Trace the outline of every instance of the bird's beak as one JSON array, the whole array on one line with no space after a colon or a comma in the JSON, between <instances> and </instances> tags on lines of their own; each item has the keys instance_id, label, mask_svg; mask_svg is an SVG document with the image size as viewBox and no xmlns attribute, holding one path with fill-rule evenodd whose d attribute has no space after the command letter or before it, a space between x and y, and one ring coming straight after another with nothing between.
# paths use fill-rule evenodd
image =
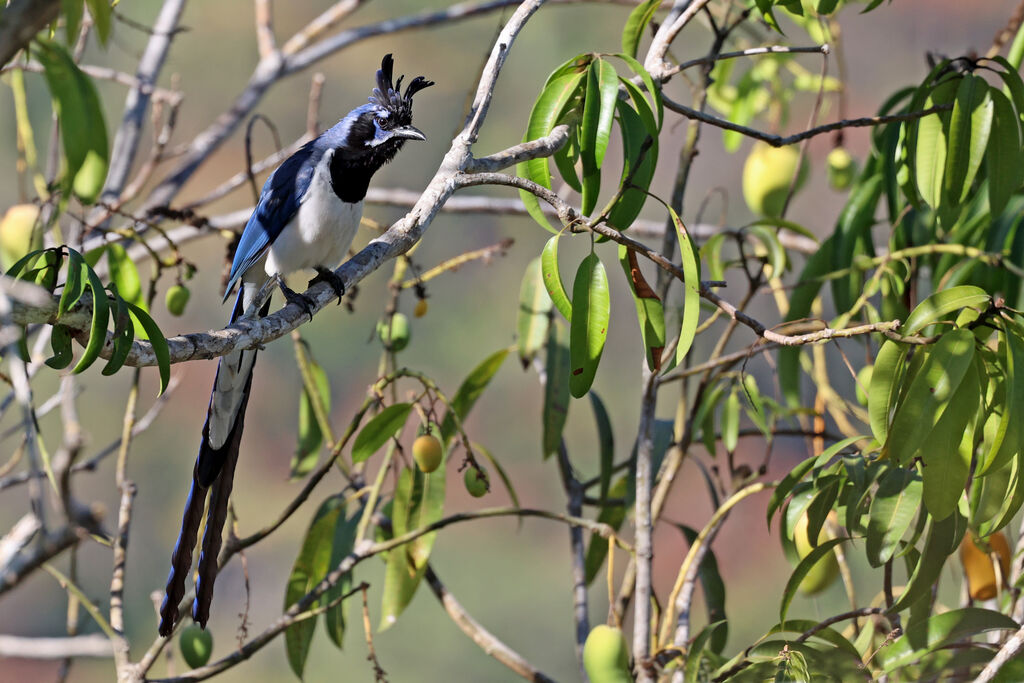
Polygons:
<instances>
[{"instance_id":1,"label":"bird's beak","mask_svg":"<svg viewBox=\"0 0 1024 683\"><path fill-rule=\"evenodd\" d=\"M410 125L397 128L391 131L392 137L406 139L423 141L427 141L425 134L413 126Z\"/></svg>"}]
</instances>

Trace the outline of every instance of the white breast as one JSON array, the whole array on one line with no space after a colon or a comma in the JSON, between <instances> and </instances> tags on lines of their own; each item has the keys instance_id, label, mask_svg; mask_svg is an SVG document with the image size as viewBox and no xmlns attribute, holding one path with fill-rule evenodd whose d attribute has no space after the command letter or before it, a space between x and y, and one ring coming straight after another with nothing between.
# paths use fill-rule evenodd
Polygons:
<instances>
[{"instance_id":1,"label":"white breast","mask_svg":"<svg viewBox=\"0 0 1024 683\"><path fill-rule=\"evenodd\" d=\"M334 268L344 259L356 233L362 214L363 202L351 203L341 201L332 188L330 176L330 162L334 154L332 150L327 152L316 167L313 178L296 214L269 248L265 265L265 271L268 277L283 276L302 269L309 269L319 266Z\"/></svg>"}]
</instances>

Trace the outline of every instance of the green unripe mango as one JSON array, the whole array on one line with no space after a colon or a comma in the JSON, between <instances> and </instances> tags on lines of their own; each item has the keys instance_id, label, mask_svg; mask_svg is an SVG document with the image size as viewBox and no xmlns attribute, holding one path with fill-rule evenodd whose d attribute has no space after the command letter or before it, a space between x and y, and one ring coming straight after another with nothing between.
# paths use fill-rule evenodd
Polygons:
<instances>
[{"instance_id":1,"label":"green unripe mango","mask_svg":"<svg viewBox=\"0 0 1024 683\"><path fill-rule=\"evenodd\" d=\"M583 665L591 683L632 683L633 679L629 667L629 658L627 644L621 629L602 624L592 629L585 642L583 652Z\"/></svg>"},{"instance_id":2,"label":"green unripe mango","mask_svg":"<svg viewBox=\"0 0 1024 683\"><path fill-rule=\"evenodd\" d=\"M190 297L190 291L183 285L178 284L169 288L166 294L165 303L168 310L173 316L181 316L184 312L185 308Z\"/></svg>"},{"instance_id":3,"label":"green unripe mango","mask_svg":"<svg viewBox=\"0 0 1024 683\"><path fill-rule=\"evenodd\" d=\"M91 205L96 201L104 185L108 170L108 161L95 150L89 149L86 154L81 166L75 174L72 185L73 192L83 204Z\"/></svg>"},{"instance_id":4,"label":"green unripe mango","mask_svg":"<svg viewBox=\"0 0 1024 683\"><path fill-rule=\"evenodd\" d=\"M403 313L395 313L390 320L381 320L378 324L377 329L378 335L385 347L392 352L397 352L403 350L408 344L410 340L410 331L408 319Z\"/></svg>"},{"instance_id":5,"label":"green unripe mango","mask_svg":"<svg viewBox=\"0 0 1024 683\"><path fill-rule=\"evenodd\" d=\"M476 498L483 497L487 492L489 488L489 479L486 469L481 466L477 468L470 466L465 470L464 477L464 482L467 492L472 496Z\"/></svg>"},{"instance_id":6,"label":"green unripe mango","mask_svg":"<svg viewBox=\"0 0 1024 683\"><path fill-rule=\"evenodd\" d=\"M206 665L211 657L213 646L213 638L210 632L202 628L197 624L191 624L183 629L179 637L179 648L183 658L190 668L196 668Z\"/></svg>"},{"instance_id":7,"label":"green unripe mango","mask_svg":"<svg viewBox=\"0 0 1024 683\"><path fill-rule=\"evenodd\" d=\"M799 151L794 146L774 147L759 141L754 146L744 165L742 181L744 197L749 208L755 214L773 217L780 217L794 173L797 173L797 179L794 192L800 189L806 180L809 171L806 163L801 165L798 173L797 166L800 160Z\"/></svg>"},{"instance_id":8,"label":"green unripe mango","mask_svg":"<svg viewBox=\"0 0 1024 683\"><path fill-rule=\"evenodd\" d=\"M838 147L831 150L826 159L828 181L830 186L837 191L845 191L851 186L857 172L856 163L853 158L845 148Z\"/></svg>"}]
</instances>

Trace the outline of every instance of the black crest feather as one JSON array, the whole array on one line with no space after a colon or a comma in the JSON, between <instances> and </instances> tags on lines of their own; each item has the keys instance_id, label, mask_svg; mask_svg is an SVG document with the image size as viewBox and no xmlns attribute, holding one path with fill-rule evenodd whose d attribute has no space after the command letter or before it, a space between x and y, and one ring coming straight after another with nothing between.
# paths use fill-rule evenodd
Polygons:
<instances>
[{"instance_id":1,"label":"black crest feather","mask_svg":"<svg viewBox=\"0 0 1024 683\"><path fill-rule=\"evenodd\" d=\"M401 87L404 76L399 76L397 83L393 79L393 70L394 62L392 54L388 53L383 57L380 68L376 74L376 87L373 91L370 101L391 111L401 118L407 118L411 120L412 97L419 91L431 86L434 82L426 79L422 76L415 77L408 85L404 94L401 93Z\"/></svg>"}]
</instances>

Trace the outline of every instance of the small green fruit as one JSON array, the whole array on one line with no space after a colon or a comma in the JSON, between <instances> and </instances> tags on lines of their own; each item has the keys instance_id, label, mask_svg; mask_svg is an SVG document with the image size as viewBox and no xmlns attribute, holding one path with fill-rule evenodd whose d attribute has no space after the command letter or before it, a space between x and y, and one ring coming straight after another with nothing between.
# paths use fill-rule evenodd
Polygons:
<instances>
[{"instance_id":1,"label":"small green fruit","mask_svg":"<svg viewBox=\"0 0 1024 683\"><path fill-rule=\"evenodd\" d=\"M479 469L471 466L466 469L464 476L464 482L466 489L470 495L476 498L483 497L487 492L489 488L489 480L486 469L481 466Z\"/></svg>"},{"instance_id":2,"label":"small green fruit","mask_svg":"<svg viewBox=\"0 0 1024 683\"><path fill-rule=\"evenodd\" d=\"M866 365L858 373L856 379L856 398L859 404L866 407L868 406L868 396L866 392L870 386L873 369L873 365Z\"/></svg>"},{"instance_id":3,"label":"small green fruit","mask_svg":"<svg viewBox=\"0 0 1024 683\"><path fill-rule=\"evenodd\" d=\"M389 351L398 352L402 350L408 345L410 338L410 332L408 319L403 313L395 313L390 320L381 320L378 324L377 329L378 335L384 345Z\"/></svg>"},{"instance_id":4,"label":"small green fruit","mask_svg":"<svg viewBox=\"0 0 1024 683\"><path fill-rule=\"evenodd\" d=\"M790 185L800 159L799 151L794 146L788 146L776 148L759 141L753 148L745 163L742 177L744 197L749 208L754 214L777 217L781 214ZM800 167L794 192L799 190L806 180L808 173L808 165L803 163Z\"/></svg>"},{"instance_id":5,"label":"small green fruit","mask_svg":"<svg viewBox=\"0 0 1024 683\"><path fill-rule=\"evenodd\" d=\"M179 647L184 660L192 668L197 668L206 665L210 659L213 647L213 638L211 633L202 628L197 624L191 624L183 629L179 637Z\"/></svg>"},{"instance_id":6,"label":"small green fruit","mask_svg":"<svg viewBox=\"0 0 1024 683\"><path fill-rule=\"evenodd\" d=\"M800 585L800 590L807 595L814 595L824 590L834 582L839 573L838 562L834 551L828 553L815 564L802 581ZM795 526L793 540L798 555L802 560L813 550L808 535L808 517L806 512L800 516ZM818 536L818 544L830 539L831 535L827 531L826 525L823 525Z\"/></svg>"},{"instance_id":7,"label":"small green fruit","mask_svg":"<svg viewBox=\"0 0 1024 683\"><path fill-rule=\"evenodd\" d=\"M627 644L621 629L602 624L592 629L585 642L583 653L584 668L591 683L632 683L633 678L630 672Z\"/></svg>"},{"instance_id":8,"label":"small green fruit","mask_svg":"<svg viewBox=\"0 0 1024 683\"><path fill-rule=\"evenodd\" d=\"M836 191L845 191L851 186L857 171L856 164L853 158L845 148L837 147L832 150L826 158L828 183Z\"/></svg>"},{"instance_id":9,"label":"small green fruit","mask_svg":"<svg viewBox=\"0 0 1024 683\"><path fill-rule=\"evenodd\" d=\"M108 161L95 150L90 149L73 179L72 188L75 194L83 204L91 205L96 201L104 185L108 170Z\"/></svg>"},{"instance_id":10,"label":"small green fruit","mask_svg":"<svg viewBox=\"0 0 1024 683\"><path fill-rule=\"evenodd\" d=\"M430 473L438 469L443 459L443 450L440 441L433 435L425 434L416 438L412 446L412 456L421 470L425 473Z\"/></svg>"},{"instance_id":11,"label":"small green fruit","mask_svg":"<svg viewBox=\"0 0 1024 683\"><path fill-rule=\"evenodd\" d=\"M10 207L0 221L0 266L6 271L15 263L30 252L42 248L42 236L35 228L39 213L39 208L32 204L18 204Z\"/></svg>"},{"instance_id":12,"label":"small green fruit","mask_svg":"<svg viewBox=\"0 0 1024 683\"><path fill-rule=\"evenodd\" d=\"M190 292L188 288L183 285L174 285L168 289L165 300L166 306L169 312L175 316L181 316L184 312L185 308L190 296Z\"/></svg>"}]
</instances>

